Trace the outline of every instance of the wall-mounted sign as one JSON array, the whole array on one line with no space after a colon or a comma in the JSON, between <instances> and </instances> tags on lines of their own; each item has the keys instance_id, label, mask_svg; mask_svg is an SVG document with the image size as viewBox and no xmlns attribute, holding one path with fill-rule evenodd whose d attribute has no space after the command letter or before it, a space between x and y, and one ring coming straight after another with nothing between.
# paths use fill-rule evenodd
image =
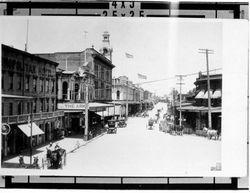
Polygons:
<instances>
[{"instance_id":1,"label":"wall-mounted sign","mask_svg":"<svg viewBox=\"0 0 250 193\"><path fill-rule=\"evenodd\" d=\"M3 122L1 131L2 135L8 135L10 133L11 129L11 128L8 124L4 123Z\"/></svg>"},{"instance_id":2,"label":"wall-mounted sign","mask_svg":"<svg viewBox=\"0 0 250 193\"><path fill-rule=\"evenodd\" d=\"M83 103L58 103L57 108L61 110L84 110L85 108L85 104Z\"/></svg>"}]
</instances>

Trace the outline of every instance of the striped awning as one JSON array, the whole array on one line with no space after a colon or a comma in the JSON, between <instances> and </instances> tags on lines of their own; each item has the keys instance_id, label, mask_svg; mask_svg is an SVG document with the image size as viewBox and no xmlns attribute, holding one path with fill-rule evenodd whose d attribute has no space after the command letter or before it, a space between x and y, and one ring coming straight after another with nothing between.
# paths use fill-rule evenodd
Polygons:
<instances>
[{"instance_id":1,"label":"striped awning","mask_svg":"<svg viewBox=\"0 0 250 193\"><path fill-rule=\"evenodd\" d=\"M221 90L217 89L218 90L215 90L211 98L215 99L220 98L221 98L222 94Z\"/></svg>"},{"instance_id":2,"label":"striped awning","mask_svg":"<svg viewBox=\"0 0 250 193\"><path fill-rule=\"evenodd\" d=\"M208 99L208 91L205 91L207 92L203 95L203 99ZM213 92L214 91L210 90L210 96L212 99Z\"/></svg>"},{"instance_id":3,"label":"striped awning","mask_svg":"<svg viewBox=\"0 0 250 193\"><path fill-rule=\"evenodd\" d=\"M197 99L203 99L203 97L205 93L205 92L206 91L202 90L194 97Z\"/></svg>"}]
</instances>

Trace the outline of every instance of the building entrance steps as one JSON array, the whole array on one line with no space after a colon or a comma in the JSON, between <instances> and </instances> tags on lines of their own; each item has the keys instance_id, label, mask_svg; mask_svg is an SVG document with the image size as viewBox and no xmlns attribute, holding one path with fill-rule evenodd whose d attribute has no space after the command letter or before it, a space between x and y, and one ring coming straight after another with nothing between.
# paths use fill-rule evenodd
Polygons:
<instances>
[{"instance_id":1,"label":"building entrance steps","mask_svg":"<svg viewBox=\"0 0 250 193\"><path fill-rule=\"evenodd\" d=\"M81 147L86 145L94 140L95 140L104 135L106 133L103 133L87 141L84 141L82 135L77 135L66 137L60 140L54 141L52 141L53 145L52 149L58 144L60 147L66 150L66 154L75 152L75 151ZM49 144L32 148L32 162L33 164L34 157L38 157L38 164L41 169L42 167L42 160L47 158L46 157L47 149L49 147ZM2 163L2 168L19 168L19 155L10 158L6 158ZM28 166L30 163L30 151L31 150L27 149L21 153L21 156L23 156L23 160L25 165Z\"/></svg>"}]
</instances>

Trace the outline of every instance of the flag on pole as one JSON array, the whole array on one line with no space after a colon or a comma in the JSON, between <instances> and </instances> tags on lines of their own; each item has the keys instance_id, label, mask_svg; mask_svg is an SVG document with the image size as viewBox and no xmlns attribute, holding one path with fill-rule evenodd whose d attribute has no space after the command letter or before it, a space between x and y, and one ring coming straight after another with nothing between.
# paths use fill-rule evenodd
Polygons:
<instances>
[{"instance_id":1,"label":"flag on pole","mask_svg":"<svg viewBox=\"0 0 250 193\"><path fill-rule=\"evenodd\" d=\"M141 79L145 79L146 80L148 78L146 77L148 76L144 75L138 73L138 78Z\"/></svg>"},{"instance_id":2,"label":"flag on pole","mask_svg":"<svg viewBox=\"0 0 250 193\"><path fill-rule=\"evenodd\" d=\"M128 58L133 58L133 55L126 53L125 52L125 56Z\"/></svg>"}]
</instances>

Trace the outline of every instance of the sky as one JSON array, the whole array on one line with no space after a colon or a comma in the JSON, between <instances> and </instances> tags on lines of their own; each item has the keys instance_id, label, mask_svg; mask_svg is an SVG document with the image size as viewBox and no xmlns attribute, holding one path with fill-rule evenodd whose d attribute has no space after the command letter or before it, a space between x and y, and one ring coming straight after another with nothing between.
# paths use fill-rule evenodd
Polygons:
<instances>
[{"instance_id":1,"label":"sky","mask_svg":"<svg viewBox=\"0 0 250 193\"><path fill-rule=\"evenodd\" d=\"M168 79L151 83L140 84L142 88L146 89L158 95L162 96L169 93L174 88L179 89L178 80L176 75L183 75L193 73L197 73L197 75L185 77L183 82L185 83L182 87L183 94L184 93L194 88L194 82L198 75L199 71L206 71L206 61L205 54L199 53L199 49L206 48L214 50L214 54L209 55L209 69L222 68L222 23L214 20L170 18L138 18L84 17L1 17L0 22L0 39L2 43L13 46L18 49L24 50L27 34L27 20L29 20L28 35L28 52L33 53L47 53L60 52L81 51L93 45L98 52L102 44L102 33L107 30L110 34L110 42L113 49L112 59L112 63L116 66L113 70L113 77L124 75L128 76L134 83L140 83L162 79ZM147 80L138 79L138 73L142 74L147 76ZM133 58L126 58L125 53L133 54ZM83 31L87 31L86 37ZM216 72L221 74L221 71Z\"/></svg>"}]
</instances>

